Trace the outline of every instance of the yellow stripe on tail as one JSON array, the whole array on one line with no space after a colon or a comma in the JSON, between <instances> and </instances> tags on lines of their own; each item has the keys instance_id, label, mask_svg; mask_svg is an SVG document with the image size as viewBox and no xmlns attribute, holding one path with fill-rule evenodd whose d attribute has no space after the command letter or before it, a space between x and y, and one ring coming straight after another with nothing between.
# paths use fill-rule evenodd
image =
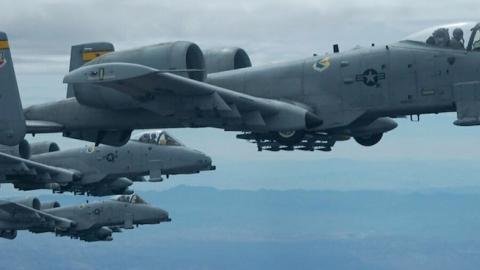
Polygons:
<instances>
[{"instance_id":1,"label":"yellow stripe on tail","mask_svg":"<svg viewBox=\"0 0 480 270\"><path fill-rule=\"evenodd\" d=\"M9 49L9 45L8 40L0 40L0 49Z\"/></svg>"},{"instance_id":2,"label":"yellow stripe on tail","mask_svg":"<svg viewBox=\"0 0 480 270\"><path fill-rule=\"evenodd\" d=\"M94 51L92 52L84 52L82 58L83 56L83 61L86 62L90 61L98 57L108 53L112 51Z\"/></svg>"}]
</instances>

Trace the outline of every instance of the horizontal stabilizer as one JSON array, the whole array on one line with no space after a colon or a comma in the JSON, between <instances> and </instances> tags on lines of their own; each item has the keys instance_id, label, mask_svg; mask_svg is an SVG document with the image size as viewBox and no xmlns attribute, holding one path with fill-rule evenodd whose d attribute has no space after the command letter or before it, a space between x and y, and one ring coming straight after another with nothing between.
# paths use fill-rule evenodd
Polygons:
<instances>
[{"instance_id":1,"label":"horizontal stabilizer","mask_svg":"<svg viewBox=\"0 0 480 270\"><path fill-rule=\"evenodd\" d=\"M87 43L83 44L75 45L71 47L71 51L70 64L69 71L72 71L80 67L86 63L93 60L98 57L103 55L114 51L114 47L113 44L106 42L98 42L94 43ZM74 97L74 91L72 86L68 84L67 98Z\"/></svg>"}]
</instances>

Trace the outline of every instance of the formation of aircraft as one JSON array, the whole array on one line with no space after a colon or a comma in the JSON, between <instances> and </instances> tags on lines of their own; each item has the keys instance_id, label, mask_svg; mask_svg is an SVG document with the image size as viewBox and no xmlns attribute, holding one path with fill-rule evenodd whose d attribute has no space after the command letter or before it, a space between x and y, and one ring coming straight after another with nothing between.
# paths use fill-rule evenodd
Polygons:
<instances>
[{"instance_id":1,"label":"formation of aircraft","mask_svg":"<svg viewBox=\"0 0 480 270\"><path fill-rule=\"evenodd\" d=\"M363 48L340 52L338 45L334 45L333 53L294 61L254 67L246 51L237 47L203 50L193 42L179 41L159 44L122 51L115 51L113 44L106 42L89 43L71 46L70 71L64 78L67 88L66 98L59 101L32 105L22 110L6 33L0 33L0 109L8 113L0 114L0 142L6 150L0 156L0 162L4 162L2 182L11 183L20 190L51 189L56 192L71 192L98 196L133 193L128 187L135 181L160 181L163 175L193 173L214 169L210 157L185 147L166 132L154 131L132 136L132 132L139 129L190 128L210 127L239 132L236 137L256 144L259 151L303 150L308 151L331 151L336 142L353 139L361 145L369 147L380 142L384 134L396 128L395 118L408 116L419 119L422 114L457 112L456 126L480 126L480 70L476 64L480 59L480 24L466 22L435 27L420 32L393 44ZM44 151L31 155L25 152L24 134L59 133L66 137L95 143L93 147L60 151ZM53 144L47 143L32 148L50 149Z\"/></svg>"},{"instance_id":2,"label":"formation of aircraft","mask_svg":"<svg viewBox=\"0 0 480 270\"><path fill-rule=\"evenodd\" d=\"M170 222L169 213L161 209L150 205L137 195L121 195L113 199L97 202L87 203L76 206L61 207L58 202L41 203L38 198L29 198L16 201L0 200L0 237L7 239L14 239L17 235L17 231L22 230L27 230L33 233L53 233L58 236L65 236L89 242L102 241L112 241L112 233L121 232L122 229L133 229L134 225L153 224L158 224L162 222Z\"/></svg>"}]
</instances>

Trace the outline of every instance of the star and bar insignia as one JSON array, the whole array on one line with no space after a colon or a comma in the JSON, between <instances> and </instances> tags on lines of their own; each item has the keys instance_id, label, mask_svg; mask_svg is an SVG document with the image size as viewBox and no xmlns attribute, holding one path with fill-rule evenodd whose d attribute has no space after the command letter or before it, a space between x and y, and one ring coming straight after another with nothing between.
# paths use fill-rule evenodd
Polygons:
<instances>
[{"instance_id":1,"label":"star and bar insignia","mask_svg":"<svg viewBox=\"0 0 480 270\"><path fill-rule=\"evenodd\" d=\"M385 80L386 78L386 74L384 73L379 73L374 69L367 69L361 74L356 75L356 81L358 82L362 82L367 86L371 87L375 86L379 86L379 81L381 80Z\"/></svg>"}]
</instances>

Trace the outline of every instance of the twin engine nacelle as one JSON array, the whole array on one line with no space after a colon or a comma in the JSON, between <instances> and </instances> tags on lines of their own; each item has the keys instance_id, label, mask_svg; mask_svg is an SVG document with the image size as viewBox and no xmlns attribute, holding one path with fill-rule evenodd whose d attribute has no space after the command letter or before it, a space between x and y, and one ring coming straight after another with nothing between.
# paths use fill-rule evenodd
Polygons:
<instances>
[{"instance_id":1,"label":"twin engine nacelle","mask_svg":"<svg viewBox=\"0 0 480 270\"><path fill-rule=\"evenodd\" d=\"M196 44L184 41L176 41L178 42L164 43L128 50L108 53L97 58L85 64L86 65L91 65L105 63L128 63L137 64L150 67L162 71L172 72L177 74L194 80L203 81L205 77L205 63L202 51Z\"/></svg>"},{"instance_id":2,"label":"twin engine nacelle","mask_svg":"<svg viewBox=\"0 0 480 270\"><path fill-rule=\"evenodd\" d=\"M0 145L0 152L15 156L20 157L24 159L30 159L31 156L40 154L52 152L59 151L60 147L54 142L47 141L34 143L30 143L26 140L22 140L19 145L15 146L10 146Z\"/></svg>"},{"instance_id":3,"label":"twin engine nacelle","mask_svg":"<svg viewBox=\"0 0 480 270\"><path fill-rule=\"evenodd\" d=\"M239 69L244 68L251 67L252 65L250 58L246 51L240 48L235 47L226 48L210 49L204 51L204 55L206 68L208 74L226 71Z\"/></svg>"},{"instance_id":4,"label":"twin engine nacelle","mask_svg":"<svg viewBox=\"0 0 480 270\"><path fill-rule=\"evenodd\" d=\"M48 209L57 208L61 206L59 202L57 201L47 202L41 203L39 199L35 197L31 197L27 198L16 200L13 202L24 205L31 208L38 210L44 210Z\"/></svg>"},{"instance_id":5,"label":"twin engine nacelle","mask_svg":"<svg viewBox=\"0 0 480 270\"><path fill-rule=\"evenodd\" d=\"M194 80L201 81L205 80L207 73L211 73L237 69L251 66L251 62L247 53L242 48L225 48L206 50L205 53L195 43L184 41L176 41L178 42L164 43L122 51L104 53L104 48L106 43L100 43L82 44L80 48L88 49L84 54L84 60L94 57L92 60L84 64L84 66L109 63L125 63L136 64L150 67L161 71L168 72ZM129 96L113 89L105 87L87 84L78 84L71 87L74 95L80 104L96 108L118 110L137 108L139 104ZM72 56L75 55L74 51L78 50L78 45L72 47ZM95 51L98 51L98 57L95 57ZM109 49L113 50L112 44ZM71 61L75 61L72 57Z\"/></svg>"},{"instance_id":6,"label":"twin engine nacelle","mask_svg":"<svg viewBox=\"0 0 480 270\"><path fill-rule=\"evenodd\" d=\"M14 201L14 202L28 207L38 210L42 209L41 208L41 203L39 199L35 197L30 197L29 198L19 199Z\"/></svg>"},{"instance_id":7,"label":"twin engine nacelle","mask_svg":"<svg viewBox=\"0 0 480 270\"><path fill-rule=\"evenodd\" d=\"M57 143L49 141L42 141L44 142L30 143L30 154L33 155L37 155L47 153L60 151L60 148Z\"/></svg>"}]
</instances>

